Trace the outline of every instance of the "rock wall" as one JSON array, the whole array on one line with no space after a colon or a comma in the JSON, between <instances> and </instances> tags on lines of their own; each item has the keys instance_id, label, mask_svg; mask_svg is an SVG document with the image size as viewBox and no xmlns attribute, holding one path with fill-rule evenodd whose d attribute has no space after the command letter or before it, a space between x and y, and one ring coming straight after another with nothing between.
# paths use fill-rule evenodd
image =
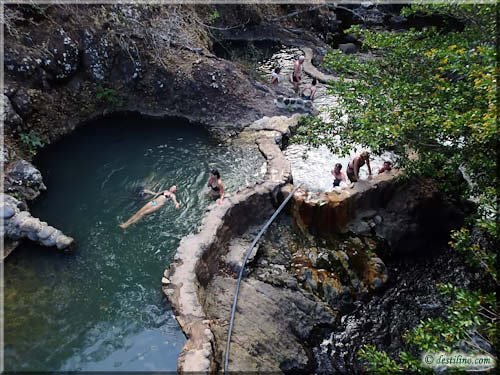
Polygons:
<instances>
[{"instance_id":1,"label":"rock wall","mask_svg":"<svg viewBox=\"0 0 500 375\"><path fill-rule=\"evenodd\" d=\"M211 51L210 16L214 11L211 6L139 5L49 5L25 4L5 6L5 87L4 94L5 142L6 150L2 156L6 165L21 158L29 161L40 145L51 143L87 120L114 111L132 111L159 116L181 116L214 128L223 128L226 135L267 114L276 114L271 93L259 90L239 66L215 56ZM240 19L230 21L245 24Z\"/></svg>"},{"instance_id":2,"label":"rock wall","mask_svg":"<svg viewBox=\"0 0 500 375\"><path fill-rule=\"evenodd\" d=\"M450 230L461 226L463 219L463 212L443 200L432 180L395 181L394 177L399 172L393 171L376 176L371 180L358 181L352 188L316 195L312 195L305 191L295 193L291 211L296 224L305 232L327 238L336 233L352 233L363 236L375 236L385 241L394 254L407 254L433 245L446 244ZM284 193L291 189L285 186Z\"/></svg>"}]
</instances>

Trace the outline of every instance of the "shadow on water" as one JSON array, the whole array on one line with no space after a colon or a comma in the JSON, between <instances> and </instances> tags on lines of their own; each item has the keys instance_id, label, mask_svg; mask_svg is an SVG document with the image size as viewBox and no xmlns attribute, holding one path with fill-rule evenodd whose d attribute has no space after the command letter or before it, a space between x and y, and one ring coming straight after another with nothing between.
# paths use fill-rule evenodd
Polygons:
<instances>
[{"instance_id":1,"label":"shadow on water","mask_svg":"<svg viewBox=\"0 0 500 375\"><path fill-rule=\"evenodd\" d=\"M155 120L128 116L104 119L82 127L42 152L35 163L42 173L48 189L32 207L33 214L75 238L78 246L73 253L65 254L25 243L9 257L5 265L5 370L10 371L171 371L176 369L177 357L185 339L161 293L160 281L164 269L171 261L181 238L195 230L210 200L204 190L210 168L218 167L230 193L239 187L257 181L263 159L253 145L246 148L217 144L202 127L188 124L179 120ZM138 188L165 189L176 183L181 207L178 211L169 203L163 208L124 231L117 227L148 201L137 194Z\"/></svg>"}]
</instances>

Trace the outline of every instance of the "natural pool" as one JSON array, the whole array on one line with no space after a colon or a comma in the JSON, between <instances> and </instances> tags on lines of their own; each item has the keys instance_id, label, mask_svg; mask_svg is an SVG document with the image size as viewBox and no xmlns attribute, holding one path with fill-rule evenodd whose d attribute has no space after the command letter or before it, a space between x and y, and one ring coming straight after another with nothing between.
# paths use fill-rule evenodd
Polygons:
<instances>
[{"instance_id":1,"label":"natural pool","mask_svg":"<svg viewBox=\"0 0 500 375\"><path fill-rule=\"evenodd\" d=\"M229 193L262 178L263 159L254 145L220 145L203 128L177 120L155 120L129 116L101 120L81 128L43 151L35 163L42 173L48 189L32 208L32 213L76 239L78 246L72 253L66 254L33 245L26 244L15 250L5 262L5 370L10 371L172 371L176 369L177 358L185 339L162 295L160 282L164 268L170 263L181 238L195 230L211 200L204 191L210 168L218 167ZM177 211L171 203L124 231L117 226L147 202L135 193L140 186L165 189L175 183L178 187L178 198L182 207Z\"/></svg>"}]
</instances>

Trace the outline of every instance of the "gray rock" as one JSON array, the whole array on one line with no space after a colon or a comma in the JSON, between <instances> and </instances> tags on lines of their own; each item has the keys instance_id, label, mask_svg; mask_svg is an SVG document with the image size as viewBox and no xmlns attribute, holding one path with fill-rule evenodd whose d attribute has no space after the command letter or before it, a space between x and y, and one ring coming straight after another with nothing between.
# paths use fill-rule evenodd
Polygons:
<instances>
[{"instance_id":1,"label":"gray rock","mask_svg":"<svg viewBox=\"0 0 500 375\"><path fill-rule=\"evenodd\" d=\"M13 95L11 99L13 107L22 119L26 120L30 116L33 111L33 105L31 97L22 87L21 89L17 90L15 94Z\"/></svg>"},{"instance_id":2,"label":"gray rock","mask_svg":"<svg viewBox=\"0 0 500 375\"><path fill-rule=\"evenodd\" d=\"M11 102L9 98L4 94L4 106L1 118L4 121L6 133L12 133L20 130L19 126L21 125L23 121L21 117L17 113L13 107Z\"/></svg>"},{"instance_id":3,"label":"gray rock","mask_svg":"<svg viewBox=\"0 0 500 375\"><path fill-rule=\"evenodd\" d=\"M18 160L10 165L7 169L5 175L5 190L11 193L15 193L27 200L32 200L39 196L40 192L46 190L46 188L43 182L41 173L30 163L24 160Z\"/></svg>"},{"instance_id":4,"label":"gray rock","mask_svg":"<svg viewBox=\"0 0 500 375\"><path fill-rule=\"evenodd\" d=\"M73 238L64 235L60 235L57 239L56 242L56 247L61 250L69 247L73 244L74 240Z\"/></svg>"},{"instance_id":5,"label":"gray rock","mask_svg":"<svg viewBox=\"0 0 500 375\"><path fill-rule=\"evenodd\" d=\"M52 55L52 56L45 58L43 62L43 67L50 75L49 79L53 81L65 81L77 72L80 59L80 55L78 43L72 39L72 37L61 27L52 37L48 48Z\"/></svg>"},{"instance_id":6,"label":"gray rock","mask_svg":"<svg viewBox=\"0 0 500 375\"><path fill-rule=\"evenodd\" d=\"M9 219L14 216L15 212L15 210L12 206L8 205L4 205L1 210L2 211L2 215L4 220Z\"/></svg>"},{"instance_id":7,"label":"gray rock","mask_svg":"<svg viewBox=\"0 0 500 375\"><path fill-rule=\"evenodd\" d=\"M97 37L89 30L84 30L82 38L83 42L83 59L82 57L83 67L91 78L96 81L104 81L109 75L111 70L114 53L112 43L108 41L105 37Z\"/></svg>"},{"instance_id":8,"label":"gray rock","mask_svg":"<svg viewBox=\"0 0 500 375\"><path fill-rule=\"evenodd\" d=\"M347 54L353 54L357 52L358 51L358 47L353 43L342 43L344 44L339 44L338 48L342 53Z\"/></svg>"},{"instance_id":9,"label":"gray rock","mask_svg":"<svg viewBox=\"0 0 500 375\"><path fill-rule=\"evenodd\" d=\"M38 236L40 240L44 240L51 236L55 231L56 230L54 227L50 226L44 226L38 234Z\"/></svg>"}]
</instances>

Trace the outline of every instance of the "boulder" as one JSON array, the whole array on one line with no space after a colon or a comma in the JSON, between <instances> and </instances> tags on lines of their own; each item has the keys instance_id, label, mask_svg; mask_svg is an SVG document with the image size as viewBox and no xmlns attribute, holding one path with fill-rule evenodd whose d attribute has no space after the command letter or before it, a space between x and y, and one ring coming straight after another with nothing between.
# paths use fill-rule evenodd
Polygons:
<instances>
[{"instance_id":1,"label":"boulder","mask_svg":"<svg viewBox=\"0 0 500 375\"><path fill-rule=\"evenodd\" d=\"M33 200L39 196L41 191L47 190L43 182L42 176L39 170L34 167L31 163L21 159L13 163L6 169L5 176L5 190L10 193L14 193L29 201Z\"/></svg>"},{"instance_id":2,"label":"boulder","mask_svg":"<svg viewBox=\"0 0 500 375\"><path fill-rule=\"evenodd\" d=\"M99 82L108 78L111 70L114 52L112 43L104 37L94 35L94 33L90 30L87 29L83 31L82 40L83 47L82 58L83 67L92 80Z\"/></svg>"},{"instance_id":3,"label":"boulder","mask_svg":"<svg viewBox=\"0 0 500 375\"><path fill-rule=\"evenodd\" d=\"M339 44L338 48L342 53L347 54L353 54L357 52L358 51L358 47L353 43L342 43L344 44Z\"/></svg>"},{"instance_id":4,"label":"boulder","mask_svg":"<svg viewBox=\"0 0 500 375\"><path fill-rule=\"evenodd\" d=\"M24 89L19 89L11 98L12 105L15 110L20 117L25 120L29 117L33 110L32 101L30 94Z\"/></svg>"},{"instance_id":5,"label":"boulder","mask_svg":"<svg viewBox=\"0 0 500 375\"><path fill-rule=\"evenodd\" d=\"M18 132L20 130L20 126L23 122L22 118L18 114L13 107L10 99L4 94L4 105L2 114L1 118L4 122L5 126L5 132L8 133Z\"/></svg>"},{"instance_id":6,"label":"boulder","mask_svg":"<svg viewBox=\"0 0 500 375\"><path fill-rule=\"evenodd\" d=\"M52 37L48 48L52 55L43 60L43 69L50 74L49 80L53 81L64 81L66 80L76 73L79 65L80 58L79 45L61 26Z\"/></svg>"}]
</instances>

